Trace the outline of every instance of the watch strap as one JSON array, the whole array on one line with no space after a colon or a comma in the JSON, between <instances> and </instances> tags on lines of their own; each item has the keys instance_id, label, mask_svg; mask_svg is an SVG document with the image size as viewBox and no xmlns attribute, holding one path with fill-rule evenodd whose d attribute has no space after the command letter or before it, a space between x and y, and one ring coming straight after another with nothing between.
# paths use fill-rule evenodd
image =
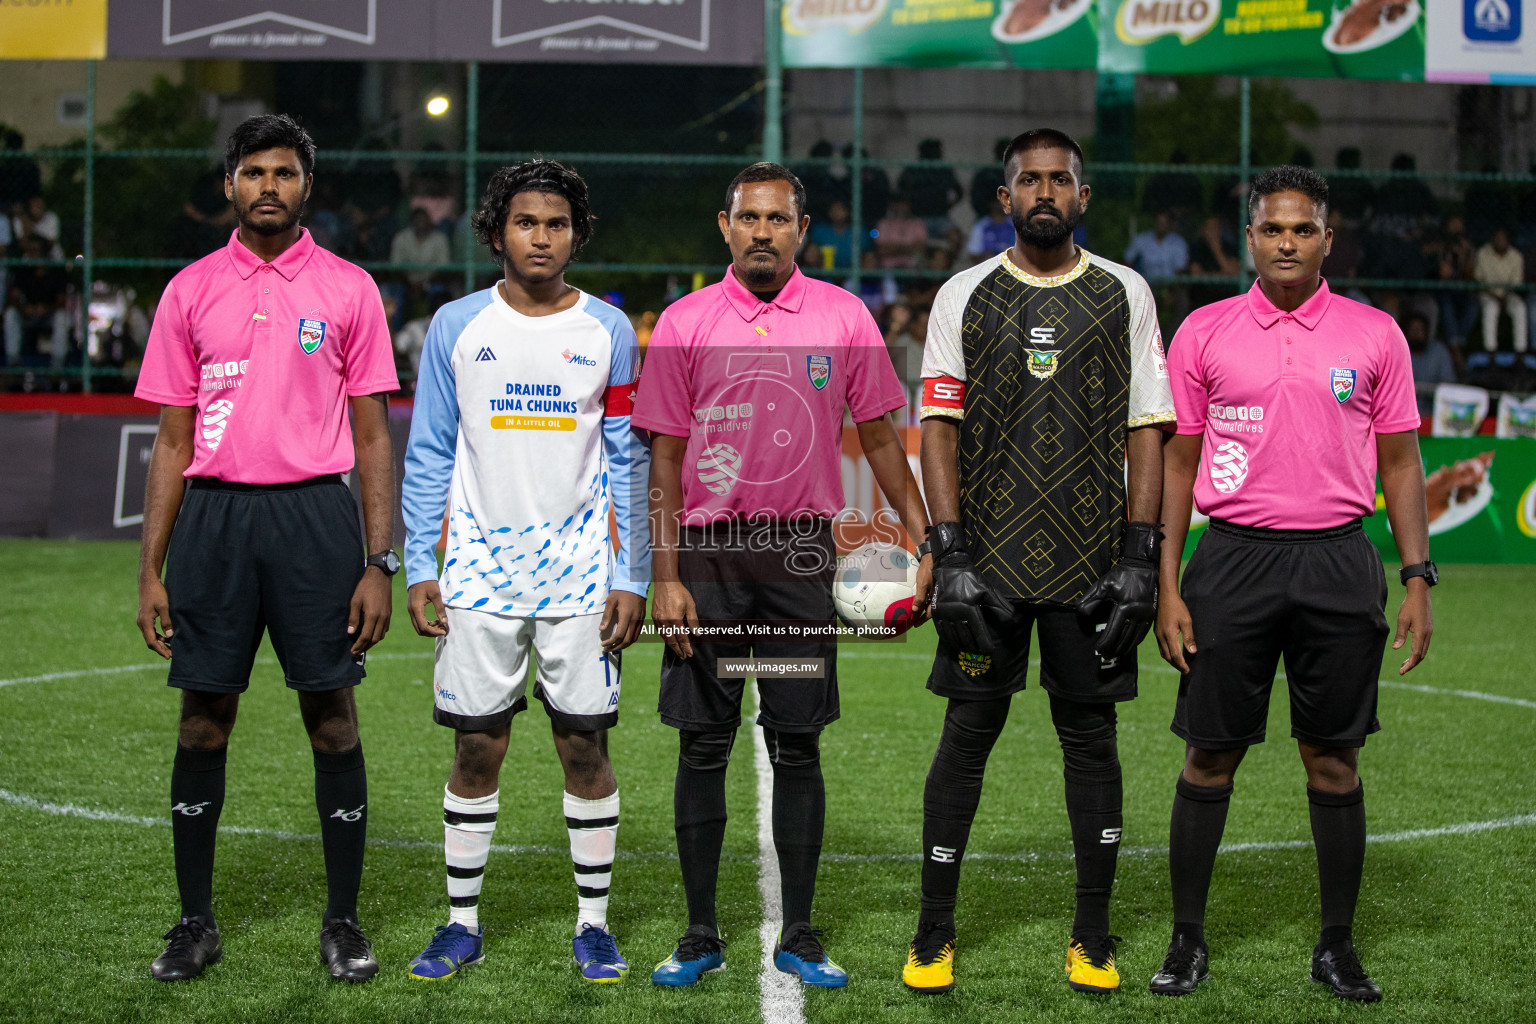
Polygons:
<instances>
[{"instance_id":1,"label":"watch strap","mask_svg":"<svg viewBox=\"0 0 1536 1024\"><path fill-rule=\"evenodd\" d=\"M1434 561L1426 560L1426 561L1406 566L1400 570L1400 582L1406 586L1409 580L1415 578L1423 578L1428 585L1432 587L1438 584L1438 572Z\"/></svg>"}]
</instances>

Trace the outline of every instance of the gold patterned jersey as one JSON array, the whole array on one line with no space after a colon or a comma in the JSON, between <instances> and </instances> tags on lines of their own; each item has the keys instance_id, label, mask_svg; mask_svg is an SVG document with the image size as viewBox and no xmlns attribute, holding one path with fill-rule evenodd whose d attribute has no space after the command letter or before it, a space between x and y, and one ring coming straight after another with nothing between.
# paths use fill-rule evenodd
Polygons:
<instances>
[{"instance_id":1,"label":"gold patterned jersey","mask_svg":"<svg viewBox=\"0 0 1536 1024\"><path fill-rule=\"evenodd\" d=\"M1072 604L1112 564L1125 519L1125 430L1176 420L1152 293L1135 271L1081 250L1079 263L1066 275L1036 278L1015 267L1006 252L954 276L940 290L932 312L923 365L925 384L922 414L960 420L959 469L961 523L971 555L987 583L999 593L1024 601Z\"/></svg>"}]
</instances>

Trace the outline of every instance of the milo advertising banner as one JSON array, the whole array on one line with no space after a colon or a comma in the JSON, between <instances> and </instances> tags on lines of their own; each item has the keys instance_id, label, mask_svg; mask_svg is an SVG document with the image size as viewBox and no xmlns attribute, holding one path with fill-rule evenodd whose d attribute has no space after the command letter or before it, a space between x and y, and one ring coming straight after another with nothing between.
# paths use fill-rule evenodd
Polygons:
<instances>
[{"instance_id":1,"label":"milo advertising banner","mask_svg":"<svg viewBox=\"0 0 1536 1024\"><path fill-rule=\"evenodd\" d=\"M1095 68L1099 44L1099 9L1095 0L782 0L784 64L794 67L868 67L873 66Z\"/></svg>"},{"instance_id":2,"label":"milo advertising banner","mask_svg":"<svg viewBox=\"0 0 1536 1024\"><path fill-rule=\"evenodd\" d=\"M1536 439L1503 440L1487 436L1460 438L1420 438L1420 447L1425 466L1431 559L1446 563L1509 563L1536 564ZM1385 510L1385 500L1378 491L1376 513L1363 522L1368 536L1390 564L1399 558ZM1191 555L1208 521L1196 511L1192 520L1184 557Z\"/></svg>"},{"instance_id":3,"label":"milo advertising banner","mask_svg":"<svg viewBox=\"0 0 1536 1024\"><path fill-rule=\"evenodd\" d=\"M1422 80L1425 69L1425 14L1421 0L1101 0L1099 70L1122 73L1275 75L1375 79Z\"/></svg>"}]
</instances>

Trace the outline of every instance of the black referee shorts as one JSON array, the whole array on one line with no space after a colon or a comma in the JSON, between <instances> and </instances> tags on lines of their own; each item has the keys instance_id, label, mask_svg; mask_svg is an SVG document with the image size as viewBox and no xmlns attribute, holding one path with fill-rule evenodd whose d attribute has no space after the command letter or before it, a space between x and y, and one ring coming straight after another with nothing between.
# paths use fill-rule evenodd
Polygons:
<instances>
[{"instance_id":1,"label":"black referee shorts","mask_svg":"<svg viewBox=\"0 0 1536 1024\"><path fill-rule=\"evenodd\" d=\"M1292 736L1303 743L1326 748L1359 748L1380 726L1376 716L1379 677L1389 628L1385 617L1386 581L1382 560L1357 521L1327 530L1278 530L1244 527L1213 519L1199 543L1182 578L1181 594L1190 612L1197 649L1180 686L1171 730L1196 748L1212 750L1238 749L1264 741L1270 693L1279 661L1283 656L1291 708Z\"/></svg>"},{"instance_id":2,"label":"black referee shorts","mask_svg":"<svg viewBox=\"0 0 1536 1024\"><path fill-rule=\"evenodd\" d=\"M254 486L201 478L190 479L169 543L165 580L173 629L169 686L216 693L243 693L264 632L269 634L289 688L308 691L327 691L355 685L364 677L364 656L349 651L355 638L346 634L351 598L366 566L356 501L337 474L291 484Z\"/></svg>"},{"instance_id":3,"label":"black referee shorts","mask_svg":"<svg viewBox=\"0 0 1536 1024\"><path fill-rule=\"evenodd\" d=\"M1111 703L1132 700L1137 696L1137 668L1135 651L1121 659L1103 659L1093 648L1108 612L1096 618L1082 615L1073 607L1014 602L1015 620L996 628L1000 646L990 653L962 652L941 639L927 686L930 691L942 697L971 701L994 700L1024 690L1029 663L1031 626L1038 628L1041 661L1040 686L1054 696L1082 703Z\"/></svg>"},{"instance_id":4,"label":"black referee shorts","mask_svg":"<svg viewBox=\"0 0 1536 1024\"><path fill-rule=\"evenodd\" d=\"M685 528L680 531L679 577L691 593L701 625L801 623L822 628L836 625L832 589L837 557L829 519L751 524L735 521L706 528ZM781 732L817 732L840 716L836 669L836 640L826 636L799 641L692 642L692 658L680 659L668 647L663 654L659 706L662 723L681 729L712 732L734 731L740 724L745 678L718 676L719 658L776 658L823 659L823 678L757 678L762 707L756 723Z\"/></svg>"}]
</instances>

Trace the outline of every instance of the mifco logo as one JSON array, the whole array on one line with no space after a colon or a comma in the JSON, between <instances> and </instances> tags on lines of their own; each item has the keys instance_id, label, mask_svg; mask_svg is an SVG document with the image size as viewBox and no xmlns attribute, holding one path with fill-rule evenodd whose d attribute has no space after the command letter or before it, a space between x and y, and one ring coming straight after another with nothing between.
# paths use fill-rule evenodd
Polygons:
<instances>
[{"instance_id":1,"label":"mifco logo","mask_svg":"<svg viewBox=\"0 0 1536 1024\"><path fill-rule=\"evenodd\" d=\"M597 366L597 360L580 354L574 353L567 349L561 353L564 358L567 362L572 364L593 367Z\"/></svg>"},{"instance_id":2,"label":"mifco logo","mask_svg":"<svg viewBox=\"0 0 1536 1024\"><path fill-rule=\"evenodd\" d=\"M1463 15L1464 35L1468 41L1483 42L1512 43L1521 38L1522 0L1463 0Z\"/></svg>"}]
</instances>

